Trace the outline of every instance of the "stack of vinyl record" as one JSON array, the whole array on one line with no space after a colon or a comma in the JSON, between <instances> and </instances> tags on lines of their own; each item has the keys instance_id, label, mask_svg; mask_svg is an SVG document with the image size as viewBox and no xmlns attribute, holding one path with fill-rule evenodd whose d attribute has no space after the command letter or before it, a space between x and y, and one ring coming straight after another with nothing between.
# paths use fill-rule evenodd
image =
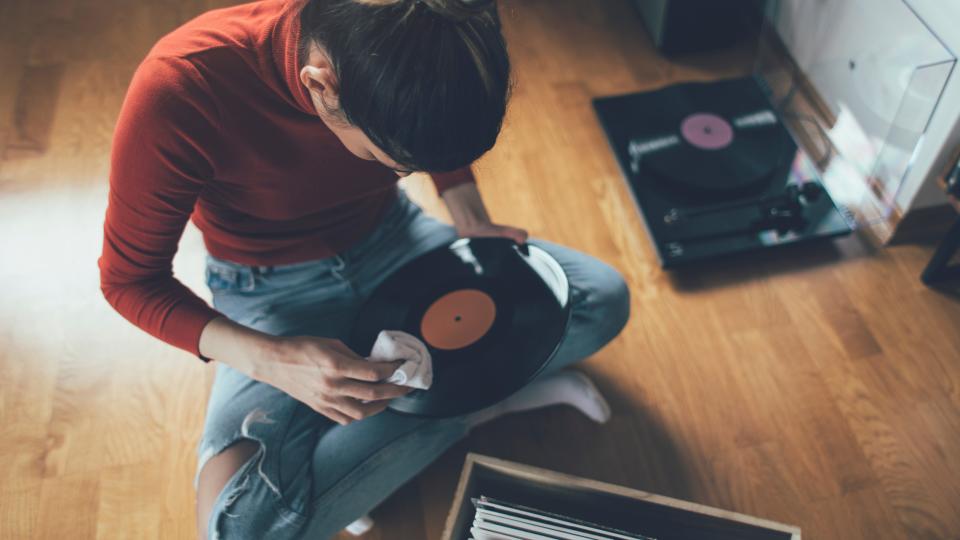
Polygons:
<instances>
[{"instance_id":1,"label":"stack of vinyl record","mask_svg":"<svg viewBox=\"0 0 960 540\"><path fill-rule=\"evenodd\" d=\"M649 537L592 523L566 516L552 513L488 497L482 496L472 500L476 510L470 540L655 540Z\"/></svg>"}]
</instances>

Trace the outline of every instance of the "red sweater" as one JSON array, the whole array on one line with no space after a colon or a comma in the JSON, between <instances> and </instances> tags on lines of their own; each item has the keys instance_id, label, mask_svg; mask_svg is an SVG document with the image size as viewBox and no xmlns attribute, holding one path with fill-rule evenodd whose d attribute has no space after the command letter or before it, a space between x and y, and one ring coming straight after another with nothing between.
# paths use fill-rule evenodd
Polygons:
<instances>
[{"instance_id":1,"label":"red sweater","mask_svg":"<svg viewBox=\"0 0 960 540\"><path fill-rule=\"evenodd\" d=\"M211 255L244 264L270 266L327 257L342 251L372 231L396 194L397 175L385 166L353 156L319 118L298 76L299 4L297 0L266 0L205 13L159 40L135 73L119 116L112 147L109 202L105 220L103 252L99 262L102 290L107 300L121 315L152 335L197 355L201 330L218 313L173 277L171 264L187 220L193 218ZM439 191L474 179L468 168L452 173L432 175Z\"/></svg>"}]
</instances>

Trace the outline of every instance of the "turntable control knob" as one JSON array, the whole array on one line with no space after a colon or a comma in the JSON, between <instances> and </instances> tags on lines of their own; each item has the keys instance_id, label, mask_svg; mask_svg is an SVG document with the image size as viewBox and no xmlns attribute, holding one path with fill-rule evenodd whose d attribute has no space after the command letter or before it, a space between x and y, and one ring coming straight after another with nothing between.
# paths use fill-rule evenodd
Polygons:
<instances>
[{"instance_id":1,"label":"turntable control knob","mask_svg":"<svg viewBox=\"0 0 960 540\"><path fill-rule=\"evenodd\" d=\"M678 257L684 255L684 249L681 243L675 242L671 242L665 246L667 250L668 255L672 257Z\"/></svg>"},{"instance_id":2,"label":"turntable control knob","mask_svg":"<svg viewBox=\"0 0 960 540\"><path fill-rule=\"evenodd\" d=\"M666 225L673 225L682 219L682 215L678 209L674 208L668 211L663 217L663 220Z\"/></svg>"}]
</instances>

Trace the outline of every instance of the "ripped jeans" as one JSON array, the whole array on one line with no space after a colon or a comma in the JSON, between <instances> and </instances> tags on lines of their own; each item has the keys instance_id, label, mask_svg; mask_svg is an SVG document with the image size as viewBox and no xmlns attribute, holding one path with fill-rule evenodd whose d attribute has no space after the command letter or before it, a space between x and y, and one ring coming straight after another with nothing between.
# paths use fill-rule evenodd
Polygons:
<instances>
[{"instance_id":1,"label":"ripped jeans","mask_svg":"<svg viewBox=\"0 0 960 540\"><path fill-rule=\"evenodd\" d=\"M243 438L259 441L259 451L233 475L217 498L208 524L209 538L287 539L292 538L326 539L369 512L469 432L465 418L425 419L401 415L388 411L342 427L271 386L253 380L223 364L218 364L199 450L198 473L207 460ZM361 304L385 277L416 256L455 240L455 229L426 215L402 193L373 232L345 253L325 259L272 267L249 266L207 257L207 284L213 293L214 305L224 315L241 324L274 335L309 335L345 339ZM629 295L623 279L613 268L589 256L552 243L535 240L530 241L549 252L564 268L571 284L572 318L563 342L544 373L554 371L592 354L619 333L629 316Z\"/></svg>"}]
</instances>

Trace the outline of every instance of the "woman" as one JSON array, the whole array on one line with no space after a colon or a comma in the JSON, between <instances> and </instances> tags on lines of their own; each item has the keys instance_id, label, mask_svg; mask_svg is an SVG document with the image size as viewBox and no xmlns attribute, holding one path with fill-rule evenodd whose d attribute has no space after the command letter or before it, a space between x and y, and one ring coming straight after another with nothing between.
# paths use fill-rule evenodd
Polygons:
<instances>
[{"instance_id":1,"label":"woman","mask_svg":"<svg viewBox=\"0 0 960 540\"><path fill-rule=\"evenodd\" d=\"M383 279L410 259L462 236L503 236L525 243L525 230L491 223L467 166L493 146L504 116L509 87L509 61L493 3L461 0L266 0L203 14L160 40L135 73L115 131L104 245L100 264L104 296L121 314L150 334L218 365L200 448L198 472L198 525L201 537L326 538L366 513L478 424L505 412L568 402L600 422L610 413L586 377L559 369L596 351L617 334L628 317L629 301L624 281L610 266L561 246L537 241L565 267L573 288L573 322L546 375L494 407L465 417L429 421L378 412L410 389L383 383L397 363L369 363L341 343L360 304ZM214 297L213 309L174 278L170 266L187 219L201 229L208 252L207 280ZM455 222L454 228L426 216L397 189L397 178L413 171L429 171Z\"/></svg>"}]
</instances>

